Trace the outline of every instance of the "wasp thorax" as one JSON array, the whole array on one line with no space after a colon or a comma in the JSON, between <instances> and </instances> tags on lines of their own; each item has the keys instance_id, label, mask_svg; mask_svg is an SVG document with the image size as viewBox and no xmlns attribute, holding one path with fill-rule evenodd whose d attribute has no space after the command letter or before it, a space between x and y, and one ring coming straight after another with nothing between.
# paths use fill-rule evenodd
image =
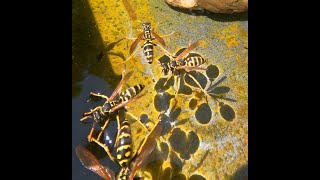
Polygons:
<instances>
[{"instance_id":1,"label":"wasp thorax","mask_svg":"<svg viewBox=\"0 0 320 180\"><path fill-rule=\"evenodd\" d=\"M96 112L93 112L93 116L94 120L98 122L101 118L101 116L98 111L94 111Z\"/></svg>"},{"instance_id":2,"label":"wasp thorax","mask_svg":"<svg viewBox=\"0 0 320 180\"><path fill-rule=\"evenodd\" d=\"M109 112L112 107L113 106L109 103L111 102L109 102L105 103L102 107L102 112L105 112L103 113Z\"/></svg>"}]
</instances>

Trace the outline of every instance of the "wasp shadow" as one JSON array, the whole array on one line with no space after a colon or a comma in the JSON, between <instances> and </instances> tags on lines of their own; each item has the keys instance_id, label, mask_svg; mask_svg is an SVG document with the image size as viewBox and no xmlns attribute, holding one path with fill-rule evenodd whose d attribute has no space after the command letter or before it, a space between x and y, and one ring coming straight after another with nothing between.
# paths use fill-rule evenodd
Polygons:
<instances>
[{"instance_id":1,"label":"wasp shadow","mask_svg":"<svg viewBox=\"0 0 320 180\"><path fill-rule=\"evenodd\" d=\"M210 69L208 67L206 74L204 74L194 71L195 72L190 72L186 78L186 83L191 86L197 88L203 92L197 93L194 98L189 101L189 108L196 111L195 115L198 122L202 124L206 124L210 122L212 112L210 107L208 104L208 98L215 100L218 104L219 108L219 112L222 118L227 121L233 121L235 118L235 112L231 105L225 103L225 101L236 102L234 99L227 97L227 93L231 90L228 86L218 86L228 77L224 75L219 76L219 70L217 66L213 65L209 65ZM207 103L203 103L198 105L202 98L205 98ZM209 79L209 81L206 80Z\"/></svg>"},{"instance_id":2,"label":"wasp shadow","mask_svg":"<svg viewBox=\"0 0 320 180\"><path fill-rule=\"evenodd\" d=\"M181 172L184 164L183 163L182 161L175 152L171 151L169 155L170 161L170 167L168 167L160 171L158 175L158 179L179 180L185 180L187 179L185 175Z\"/></svg>"},{"instance_id":3,"label":"wasp shadow","mask_svg":"<svg viewBox=\"0 0 320 180\"><path fill-rule=\"evenodd\" d=\"M172 9L181 13L190 15L195 16L205 16L215 21L221 22L225 22L242 21L248 21L248 11L244 12L228 14L218 13L211 12L207 10L191 10L183 8L176 7L169 4L167 5Z\"/></svg>"},{"instance_id":4,"label":"wasp shadow","mask_svg":"<svg viewBox=\"0 0 320 180\"><path fill-rule=\"evenodd\" d=\"M169 140L170 144L174 151L178 153L180 158L185 160L189 160L191 157L191 155L195 153L198 149L200 144L200 140L198 136L194 131L190 131L188 134L179 128L174 128L171 135L169 138Z\"/></svg>"},{"instance_id":5,"label":"wasp shadow","mask_svg":"<svg viewBox=\"0 0 320 180\"><path fill-rule=\"evenodd\" d=\"M190 175L189 180L206 180L206 178L198 174L195 174L191 176Z\"/></svg>"}]
</instances>

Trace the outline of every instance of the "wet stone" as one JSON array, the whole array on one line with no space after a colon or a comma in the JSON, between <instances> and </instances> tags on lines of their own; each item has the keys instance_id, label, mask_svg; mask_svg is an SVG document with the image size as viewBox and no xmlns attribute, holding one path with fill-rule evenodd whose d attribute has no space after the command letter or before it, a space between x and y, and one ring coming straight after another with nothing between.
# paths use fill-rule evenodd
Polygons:
<instances>
[{"instance_id":1,"label":"wet stone","mask_svg":"<svg viewBox=\"0 0 320 180\"><path fill-rule=\"evenodd\" d=\"M228 121L233 121L235 118L235 112L232 107L226 104L222 104L220 108L220 113L223 118Z\"/></svg>"},{"instance_id":2,"label":"wet stone","mask_svg":"<svg viewBox=\"0 0 320 180\"><path fill-rule=\"evenodd\" d=\"M196 174L192 175L189 179L190 180L206 180L206 178L200 175Z\"/></svg>"},{"instance_id":3,"label":"wet stone","mask_svg":"<svg viewBox=\"0 0 320 180\"><path fill-rule=\"evenodd\" d=\"M191 99L189 103L189 107L192 111L193 110L196 108L197 104L197 99Z\"/></svg>"},{"instance_id":4,"label":"wet stone","mask_svg":"<svg viewBox=\"0 0 320 180\"><path fill-rule=\"evenodd\" d=\"M188 134L188 153L193 154L196 152L199 147L200 143L200 140L198 136L194 131L190 131Z\"/></svg>"},{"instance_id":5,"label":"wet stone","mask_svg":"<svg viewBox=\"0 0 320 180\"><path fill-rule=\"evenodd\" d=\"M182 170L183 164L181 160L175 152L170 152L170 164L172 168L172 172L173 174L177 174Z\"/></svg>"},{"instance_id":6,"label":"wet stone","mask_svg":"<svg viewBox=\"0 0 320 180\"><path fill-rule=\"evenodd\" d=\"M163 142L161 142L160 146L162 154L163 159L166 160L168 156L169 152L169 147L167 143Z\"/></svg>"},{"instance_id":7,"label":"wet stone","mask_svg":"<svg viewBox=\"0 0 320 180\"><path fill-rule=\"evenodd\" d=\"M198 107L196 111L195 116L198 122L202 124L206 124L210 122L212 116L212 112L210 106L206 103L201 104L199 107Z\"/></svg>"},{"instance_id":8,"label":"wet stone","mask_svg":"<svg viewBox=\"0 0 320 180\"><path fill-rule=\"evenodd\" d=\"M154 101L154 105L155 109L159 112L168 110L169 106L170 106L170 102L171 98L175 97L174 96L166 92L162 93L160 93L156 95L155 94Z\"/></svg>"},{"instance_id":9,"label":"wet stone","mask_svg":"<svg viewBox=\"0 0 320 180\"><path fill-rule=\"evenodd\" d=\"M209 91L215 94L225 94L229 92L230 90L230 88L225 86L220 86L222 87L217 87L215 88L211 91Z\"/></svg>"},{"instance_id":10,"label":"wet stone","mask_svg":"<svg viewBox=\"0 0 320 180\"><path fill-rule=\"evenodd\" d=\"M210 65L207 67L206 74L211 81L218 77L219 75L219 68L215 65Z\"/></svg>"},{"instance_id":11,"label":"wet stone","mask_svg":"<svg viewBox=\"0 0 320 180\"><path fill-rule=\"evenodd\" d=\"M182 111L180 107L177 108L170 112L170 116L171 122L175 121L181 113L181 111Z\"/></svg>"},{"instance_id":12,"label":"wet stone","mask_svg":"<svg viewBox=\"0 0 320 180\"><path fill-rule=\"evenodd\" d=\"M171 146L176 152L181 153L185 151L185 145L187 141L187 138L185 132L183 131L179 128L175 128L172 133L172 134L169 139L169 141L171 145Z\"/></svg>"},{"instance_id":13,"label":"wet stone","mask_svg":"<svg viewBox=\"0 0 320 180\"><path fill-rule=\"evenodd\" d=\"M155 91L158 92L163 92L167 90L168 88L169 90L169 85L168 85L167 78L160 78L156 83L154 87ZM167 84L164 83L166 83L167 81Z\"/></svg>"},{"instance_id":14,"label":"wet stone","mask_svg":"<svg viewBox=\"0 0 320 180\"><path fill-rule=\"evenodd\" d=\"M196 71L191 71L185 75L185 82L189 85L194 87L199 88L199 85L198 84L200 84L200 86L204 89L207 83L207 79L205 75L200 72ZM197 82L195 82L193 78L189 77L191 76L194 77Z\"/></svg>"}]
</instances>

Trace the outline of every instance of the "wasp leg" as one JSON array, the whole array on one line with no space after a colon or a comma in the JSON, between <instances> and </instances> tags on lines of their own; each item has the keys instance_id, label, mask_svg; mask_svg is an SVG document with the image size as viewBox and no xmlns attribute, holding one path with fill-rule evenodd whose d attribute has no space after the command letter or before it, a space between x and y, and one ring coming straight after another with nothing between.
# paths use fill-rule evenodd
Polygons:
<instances>
[{"instance_id":1,"label":"wasp leg","mask_svg":"<svg viewBox=\"0 0 320 180\"><path fill-rule=\"evenodd\" d=\"M174 31L169 34L161 35L158 36L163 37L170 36L174 34L175 33L177 32Z\"/></svg>"},{"instance_id":2,"label":"wasp leg","mask_svg":"<svg viewBox=\"0 0 320 180\"><path fill-rule=\"evenodd\" d=\"M98 141L97 139L93 138L92 137L92 141L94 141L96 143L105 150L110 158L113 162L117 163L116 159L112 155L108 147L109 146L107 146L104 144Z\"/></svg>"},{"instance_id":3,"label":"wasp leg","mask_svg":"<svg viewBox=\"0 0 320 180\"><path fill-rule=\"evenodd\" d=\"M200 84L194 77L194 76L191 75L187 73L187 74L199 87L204 94L205 92L206 97L205 95L206 99L206 103L208 104L208 98L207 100L208 95L206 91L207 90L204 90Z\"/></svg>"},{"instance_id":4,"label":"wasp leg","mask_svg":"<svg viewBox=\"0 0 320 180\"><path fill-rule=\"evenodd\" d=\"M140 120L140 118L136 117L136 116L129 112L126 112L126 114L130 115L130 116L140 123L140 125L144 127L147 131L149 131L147 127L146 128L145 124L143 124Z\"/></svg>"},{"instance_id":5,"label":"wasp leg","mask_svg":"<svg viewBox=\"0 0 320 180\"><path fill-rule=\"evenodd\" d=\"M194 76L191 75L187 73L187 74L199 87L204 93L205 91L200 84L194 77Z\"/></svg>"},{"instance_id":6,"label":"wasp leg","mask_svg":"<svg viewBox=\"0 0 320 180\"><path fill-rule=\"evenodd\" d=\"M132 40L136 40L138 38L133 38L127 37L124 39Z\"/></svg>"},{"instance_id":7,"label":"wasp leg","mask_svg":"<svg viewBox=\"0 0 320 180\"><path fill-rule=\"evenodd\" d=\"M89 92L91 93L89 94L94 96L103 98L109 101L109 99L106 95L98 94L100 93Z\"/></svg>"},{"instance_id":8,"label":"wasp leg","mask_svg":"<svg viewBox=\"0 0 320 180\"><path fill-rule=\"evenodd\" d=\"M87 138L88 138L88 142L91 142L92 140L92 135L94 130L95 122L93 122L93 125Z\"/></svg>"},{"instance_id":9,"label":"wasp leg","mask_svg":"<svg viewBox=\"0 0 320 180\"><path fill-rule=\"evenodd\" d=\"M168 51L161 45L160 45L153 43L153 45L159 47L163 52L163 53L171 59L175 58L174 57L174 55Z\"/></svg>"},{"instance_id":10,"label":"wasp leg","mask_svg":"<svg viewBox=\"0 0 320 180\"><path fill-rule=\"evenodd\" d=\"M127 62L131 59L132 59L133 56L138 53L138 51L142 50L142 47L140 47L135 50L125 61L121 62L121 64L123 64Z\"/></svg>"},{"instance_id":11,"label":"wasp leg","mask_svg":"<svg viewBox=\"0 0 320 180\"><path fill-rule=\"evenodd\" d=\"M85 112L84 115L86 116L91 114L95 111L99 110L101 107L99 106L95 108L89 112Z\"/></svg>"}]
</instances>

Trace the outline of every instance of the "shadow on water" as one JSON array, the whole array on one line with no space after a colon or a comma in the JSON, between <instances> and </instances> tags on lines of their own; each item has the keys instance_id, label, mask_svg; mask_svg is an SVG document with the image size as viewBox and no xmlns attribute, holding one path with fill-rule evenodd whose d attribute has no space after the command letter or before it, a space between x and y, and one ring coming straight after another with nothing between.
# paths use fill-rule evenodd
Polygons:
<instances>
[{"instance_id":1,"label":"shadow on water","mask_svg":"<svg viewBox=\"0 0 320 180\"><path fill-rule=\"evenodd\" d=\"M248 164L246 164L241 166L235 171L235 172L231 178L231 180L248 180Z\"/></svg>"},{"instance_id":2,"label":"shadow on water","mask_svg":"<svg viewBox=\"0 0 320 180\"><path fill-rule=\"evenodd\" d=\"M102 39L94 18L87 0L72 0L72 96L78 96L82 89L81 85L78 83L85 78L87 72L95 75L107 81L110 85L115 86L118 81L121 77L116 77L117 80L114 79L115 75L107 55L108 53L113 47L117 42L110 42L104 43ZM123 55L119 54L120 58Z\"/></svg>"},{"instance_id":3,"label":"shadow on water","mask_svg":"<svg viewBox=\"0 0 320 180\"><path fill-rule=\"evenodd\" d=\"M229 14L215 13L205 10L193 10L185 9L173 6L168 4L169 7L174 10L182 13L191 15L196 16L205 16L215 21L221 22L225 22L242 21L248 21L248 11L244 12L238 13Z\"/></svg>"},{"instance_id":4,"label":"shadow on water","mask_svg":"<svg viewBox=\"0 0 320 180\"><path fill-rule=\"evenodd\" d=\"M99 147L94 143L88 143L87 138L92 124L84 124L80 122L80 116L86 111L94 107L93 104L100 105L100 103L88 102L85 101L88 100L90 91L102 91L101 93L108 95L110 95L114 88L120 80L122 76L116 76L113 70L107 55L112 53L122 58L124 56L120 53L112 52L113 47L120 42L103 42L90 6L87 0L72 0L72 103L72 153L72 179L82 180L87 179L102 179L94 173L87 170L85 168L80 162L75 153L75 145L80 144L89 149L101 162L101 164L109 166L113 171L118 171L119 167L112 162L109 158L104 158L107 156L103 149ZM105 90L109 92L106 94Z\"/></svg>"}]
</instances>

